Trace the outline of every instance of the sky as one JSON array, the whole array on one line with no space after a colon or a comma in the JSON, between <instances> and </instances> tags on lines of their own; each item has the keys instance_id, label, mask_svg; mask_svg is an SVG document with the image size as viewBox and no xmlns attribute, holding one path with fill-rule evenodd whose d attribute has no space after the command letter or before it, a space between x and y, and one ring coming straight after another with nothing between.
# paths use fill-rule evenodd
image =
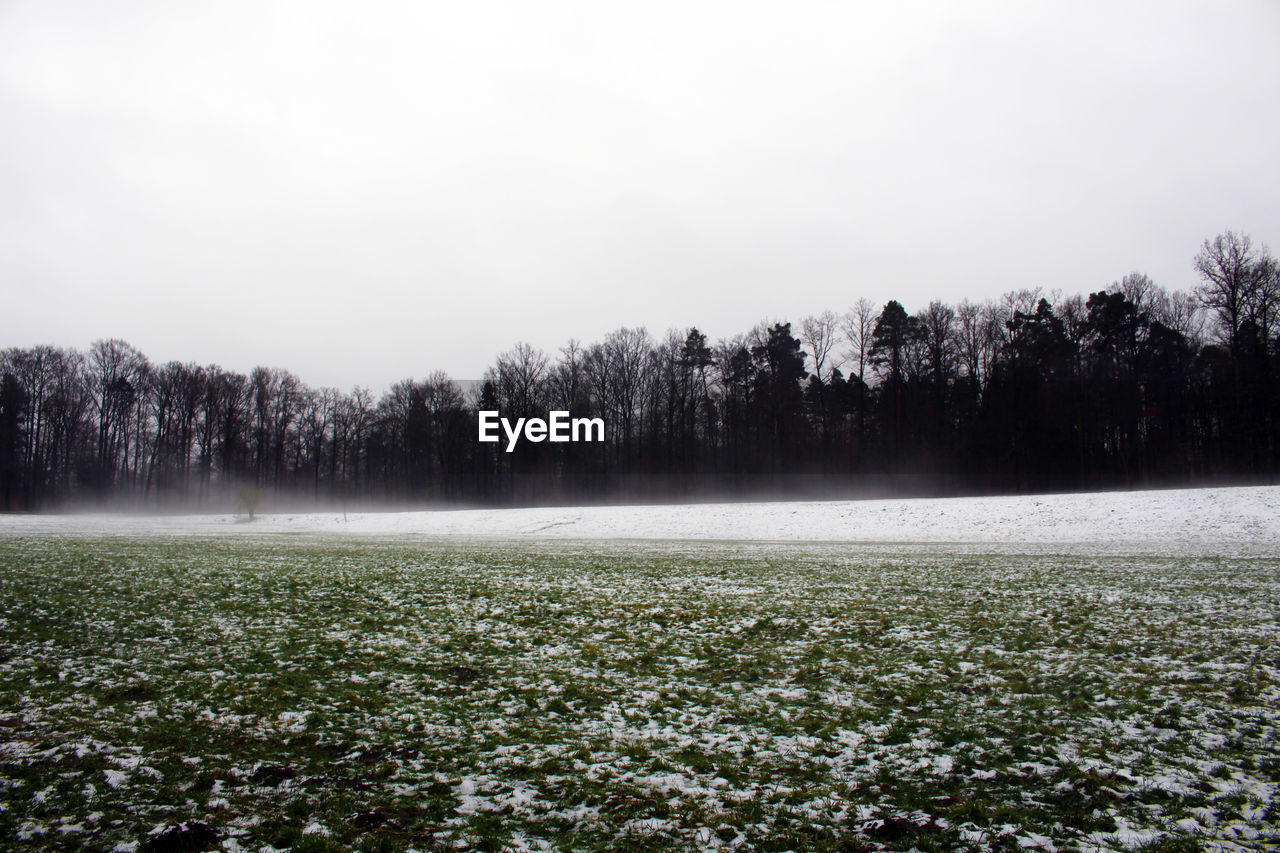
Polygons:
<instances>
[{"instance_id":1,"label":"sky","mask_svg":"<svg viewBox=\"0 0 1280 853\"><path fill-rule=\"evenodd\" d=\"M1230 228L1280 249L1280 5L1274 0L1075 2L569 2L364 3L46 2L0 1L0 347L47 343L84 348L96 338L123 337L158 363L174 359L247 371L256 365L287 367L311 385L383 387L437 370L472 379L519 340L554 353L572 337L588 343L619 327L700 328L714 340L771 322L895 298L913 312L933 299L982 301L1022 287L1089 294L1138 269L1173 291L1196 286L1192 260L1203 240Z\"/></svg>"}]
</instances>

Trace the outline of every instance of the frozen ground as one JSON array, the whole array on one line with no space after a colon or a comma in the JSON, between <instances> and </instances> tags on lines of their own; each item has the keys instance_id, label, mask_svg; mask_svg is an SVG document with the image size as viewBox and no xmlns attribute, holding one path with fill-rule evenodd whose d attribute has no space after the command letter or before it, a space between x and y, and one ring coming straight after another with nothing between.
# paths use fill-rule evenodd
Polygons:
<instances>
[{"instance_id":1,"label":"frozen ground","mask_svg":"<svg viewBox=\"0 0 1280 853\"><path fill-rule=\"evenodd\" d=\"M874 850L1256 850L1280 845L1280 487L984 498L338 514L267 514L252 523L223 516L0 516L0 849L227 850Z\"/></svg>"},{"instance_id":2,"label":"frozen ground","mask_svg":"<svg viewBox=\"0 0 1280 853\"><path fill-rule=\"evenodd\" d=\"M782 851L1244 851L1280 848L1280 558L1014 553L990 546L452 539L235 535L142 537L41 536L0 538L0 849L198 850L334 853L347 850Z\"/></svg>"},{"instance_id":3,"label":"frozen ground","mask_svg":"<svg viewBox=\"0 0 1280 853\"><path fill-rule=\"evenodd\" d=\"M584 540L617 539L834 542L1082 544L1113 549L1119 545L1148 553L1202 552L1280 554L1280 486L968 498L625 506L431 511L391 513L323 513L263 514L250 525L233 515L165 516L116 515L0 516L0 537L51 534L126 535L165 535L234 533L337 533L367 536L452 536Z\"/></svg>"}]
</instances>

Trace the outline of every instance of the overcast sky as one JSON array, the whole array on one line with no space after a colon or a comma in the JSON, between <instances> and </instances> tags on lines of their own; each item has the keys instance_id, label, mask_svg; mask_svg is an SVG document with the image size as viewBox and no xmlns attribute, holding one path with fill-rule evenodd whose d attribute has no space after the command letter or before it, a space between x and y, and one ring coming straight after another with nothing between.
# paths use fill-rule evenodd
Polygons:
<instances>
[{"instance_id":1,"label":"overcast sky","mask_svg":"<svg viewBox=\"0 0 1280 853\"><path fill-rule=\"evenodd\" d=\"M1023 286L1089 293L1138 268L1173 290L1195 286L1191 260L1203 239L1231 227L1280 249L1280 2L705 2L206 3L2 2L0 17L0 347L44 343L85 347L97 337L123 337L157 361L190 360L246 371L258 364L287 367L311 384L384 386L438 368L471 379L519 339L553 352L572 337L591 342L617 326L700 327L714 339L744 331L765 318L797 322L804 314L897 297L912 312L934 298L983 300Z\"/></svg>"}]
</instances>

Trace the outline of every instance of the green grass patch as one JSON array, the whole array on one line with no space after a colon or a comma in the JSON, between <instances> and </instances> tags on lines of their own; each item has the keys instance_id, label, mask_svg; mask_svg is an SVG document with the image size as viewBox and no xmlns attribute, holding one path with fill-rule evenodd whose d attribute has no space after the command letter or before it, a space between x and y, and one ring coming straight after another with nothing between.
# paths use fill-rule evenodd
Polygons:
<instances>
[{"instance_id":1,"label":"green grass patch","mask_svg":"<svg viewBox=\"0 0 1280 853\"><path fill-rule=\"evenodd\" d=\"M1216 840L1264 847L1278 843L1280 562L1271 559L1223 560L974 553L974 549L755 545L454 543L323 539L318 537L153 539L0 539L0 837L6 849L239 849L346 850L522 849L985 850L1033 846L1195 849Z\"/></svg>"}]
</instances>

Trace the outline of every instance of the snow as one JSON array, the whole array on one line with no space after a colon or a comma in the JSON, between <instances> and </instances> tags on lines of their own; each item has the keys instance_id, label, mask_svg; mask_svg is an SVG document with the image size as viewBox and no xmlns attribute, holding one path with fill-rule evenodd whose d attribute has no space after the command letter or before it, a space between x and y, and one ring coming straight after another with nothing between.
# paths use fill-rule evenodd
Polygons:
<instances>
[{"instance_id":1,"label":"snow","mask_svg":"<svg viewBox=\"0 0 1280 853\"><path fill-rule=\"evenodd\" d=\"M609 539L920 543L1024 543L1123 546L1146 552L1177 553L1185 551L1280 554L1280 486L1266 486L960 498L533 508L363 513L322 512L261 515L251 523L232 515L0 515L0 536L63 535L251 535L300 533L406 537L476 537L512 539L602 540Z\"/></svg>"}]
</instances>

